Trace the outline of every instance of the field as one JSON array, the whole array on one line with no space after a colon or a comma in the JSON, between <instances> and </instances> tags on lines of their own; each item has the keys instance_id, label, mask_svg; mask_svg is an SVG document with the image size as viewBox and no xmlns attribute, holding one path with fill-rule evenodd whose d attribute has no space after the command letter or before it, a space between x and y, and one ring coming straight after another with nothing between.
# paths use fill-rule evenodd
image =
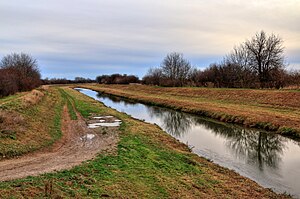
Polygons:
<instances>
[{"instance_id":1,"label":"field","mask_svg":"<svg viewBox=\"0 0 300 199\"><path fill-rule=\"evenodd\" d=\"M129 116L106 107L102 104L67 87L50 87L31 92L18 94L2 100L1 113L6 113L1 124L9 131L14 132L14 136L0 137L0 147L7 150L2 152L3 159L0 163L0 167L9 163L14 164L14 157L23 154L27 157L39 151L38 155L55 147L57 143L68 142L64 137L66 116L72 127L83 120L87 121L91 115L111 115L123 121L120 128L114 130L118 135L117 144L112 146L107 150L102 150L93 158L67 170L63 169L55 172L2 182L0 184L0 198L15 198L42 197L55 198L74 197L81 198L85 197L94 198L104 197L121 198L288 198L284 195L278 195L267 189L262 188L254 182L231 171L216 165L205 159L191 153L187 146L179 142L164 132L157 126L133 119ZM26 119L22 119L19 125L6 126L10 113ZM99 133L100 137L109 134L110 129L103 129ZM22 161L23 156L15 160ZM22 130L21 126L25 126Z\"/></svg>"},{"instance_id":2,"label":"field","mask_svg":"<svg viewBox=\"0 0 300 199\"><path fill-rule=\"evenodd\" d=\"M109 85L89 84L91 85L80 85L86 88L132 99L145 103L168 107L186 112L193 113L213 118L225 122L236 123L250 127L263 129L283 134L288 136L299 137L300 127L300 92L296 90L289 91L285 90L265 90L243 89L231 89L193 88L189 87L179 88L173 88L138 85Z\"/></svg>"}]
</instances>

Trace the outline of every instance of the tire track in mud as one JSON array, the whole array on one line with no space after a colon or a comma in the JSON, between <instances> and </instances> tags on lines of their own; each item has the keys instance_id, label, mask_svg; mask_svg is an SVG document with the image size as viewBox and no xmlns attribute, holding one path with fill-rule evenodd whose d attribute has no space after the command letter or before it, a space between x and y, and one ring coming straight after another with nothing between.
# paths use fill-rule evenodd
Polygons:
<instances>
[{"instance_id":1,"label":"tire track in mud","mask_svg":"<svg viewBox=\"0 0 300 199\"><path fill-rule=\"evenodd\" d=\"M36 176L42 174L71 168L74 166L78 165L84 161L92 159L101 151L114 150L116 147L118 140L118 128L114 127L108 129L110 130L104 134L94 129L88 128L86 122L78 112L76 112L78 120L71 120L66 105L63 110L62 118L62 131L63 135L61 139L54 143L52 147L43 149L17 158L0 161L0 181L6 181L31 176Z\"/></svg>"}]
</instances>

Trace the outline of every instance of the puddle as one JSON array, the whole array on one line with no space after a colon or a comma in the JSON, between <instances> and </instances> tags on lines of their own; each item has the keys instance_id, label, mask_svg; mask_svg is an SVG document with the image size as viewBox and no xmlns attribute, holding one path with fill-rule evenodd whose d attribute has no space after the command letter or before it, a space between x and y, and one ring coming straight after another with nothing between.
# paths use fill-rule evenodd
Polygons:
<instances>
[{"instance_id":1,"label":"puddle","mask_svg":"<svg viewBox=\"0 0 300 199\"><path fill-rule=\"evenodd\" d=\"M102 127L116 127L120 126L121 122L117 121L118 122L113 122L107 123L109 122L103 122L88 124L88 128L97 128L101 126Z\"/></svg>"},{"instance_id":2,"label":"puddle","mask_svg":"<svg viewBox=\"0 0 300 199\"><path fill-rule=\"evenodd\" d=\"M115 117L113 116L96 116L92 117L94 119L90 121L89 120L88 128L95 129L93 128L106 127L116 127L121 126L119 125L123 122L121 120L113 118Z\"/></svg>"},{"instance_id":3,"label":"puddle","mask_svg":"<svg viewBox=\"0 0 300 199\"><path fill-rule=\"evenodd\" d=\"M113 116L97 116L92 118L97 119L102 119L109 118L113 118Z\"/></svg>"},{"instance_id":4,"label":"puddle","mask_svg":"<svg viewBox=\"0 0 300 199\"><path fill-rule=\"evenodd\" d=\"M93 134L88 134L83 136L79 139L84 140L91 140L96 136Z\"/></svg>"}]
</instances>

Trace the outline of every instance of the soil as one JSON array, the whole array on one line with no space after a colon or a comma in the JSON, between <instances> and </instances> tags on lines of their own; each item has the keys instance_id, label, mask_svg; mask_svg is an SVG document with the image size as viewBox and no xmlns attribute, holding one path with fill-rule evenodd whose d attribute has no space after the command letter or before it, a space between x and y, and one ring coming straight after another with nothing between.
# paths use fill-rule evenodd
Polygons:
<instances>
[{"instance_id":1,"label":"soil","mask_svg":"<svg viewBox=\"0 0 300 199\"><path fill-rule=\"evenodd\" d=\"M35 176L46 173L62 170L69 169L87 160L93 159L100 151L114 151L116 148L118 140L118 128L115 127L105 128L105 133L101 131L101 128L94 129L90 129L87 127L87 123L79 113L77 113L78 120L71 120L66 105L63 110L62 131L63 137L51 147L17 158L0 161L0 181L6 181L31 176Z\"/></svg>"}]
</instances>

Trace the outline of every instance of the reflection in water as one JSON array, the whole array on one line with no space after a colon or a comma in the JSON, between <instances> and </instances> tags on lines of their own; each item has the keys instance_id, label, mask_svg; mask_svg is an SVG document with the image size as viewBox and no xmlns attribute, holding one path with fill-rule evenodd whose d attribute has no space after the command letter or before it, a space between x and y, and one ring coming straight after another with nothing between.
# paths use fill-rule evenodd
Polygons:
<instances>
[{"instance_id":1,"label":"reflection in water","mask_svg":"<svg viewBox=\"0 0 300 199\"><path fill-rule=\"evenodd\" d=\"M194 126L201 125L205 127L215 134L221 136L226 139L226 146L233 151L237 158L244 159L247 163L258 167L258 169L262 171L265 166L275 169L277 169L281 160L281 156L285 147L286 139L283 137L253 130L249 129L244 129L240 127L232 125L226 125L219 123L211 122L200 117L180 112L162 108L158 107L147 107L147 110L151 117L159 117L162 121L162 128L169 133L174 136L178 138L184 136L184 134L189 132Z\"/></svg>"},{"instance_id":2,"label":"reflection in water","mask_svg":"<svg viewBox=\"0 0 300 199\"><path fill-rule=\"evenodd\" d=\"M281 161L281 155L283 154L283 150L285 146L282 137L276 136L271 136L261 132L255 133L251 132L247 132L247 130L240 130L234 134L238 136L231 137L228 141L228 146L235 151L236 155L246 158L247 162L250 164L256 165L262 172L265 166L271 167L277 169L279 164Z\"/></svg>"},{"instance_id":3,"label":"reflection in water","mask_svg":"<svg viewBox=\"0 0 300 199\"><path fill-rule=\"evenodd\" d=\"M179 138L184 134L189 131L192 125L192 123L191 118L187 117L186 115L176 111L169 110L165 110L159 107L153 107L155 106L151 107L147 107L148 114L152 117L158 117L163 120L162 124L162 128L170 134L174 136Z\"/></svg>"},{"instance_id":4,"label":"reflection in water","mask_svg":"<svg viewBox=\"0 0 300 199\"><path fill-rule=\"evenodd\" d=\"M106 95L82 88L81 92L102 102L106 105L128 114L135 118L144 120L148 122L157 124L168 133L185 143L189 143L194 146L193 151L198 154L209 159L223 166L233 169L241 174L250 178L256 181L265 187L272 188L279 192L288 192L300 198L300 184L299 180L300 176L300 150L299 143L284 137L254 130L242 128L238 126L210 121L201 117L164 108L144 105L124 98Z\"/></svg>"},{"instance_id":5,"label":"reflection in water","mask_svg":"<svg viewBox=\"0 0 300 199\"><path fill-rule=\"evenodd\" d=\"M236 156L244 159L250 164L255 165L261 170L266 166L277 169L281 160L281 156L286 145L287 139L281 136L249 129L245 129L238 126L232 125L227 125L209 122L203 119L195 117L196 124L200 124L211 130L214 134L219 135L226 138L226 144L230 149L234 151Z\"/></svg>"},{"instance_id":6,"label":"reflection in water","mask_svg":"<svg viewBox=\"0 0 300 199\"><path fill-rule=\"evenodd\" d=\"M123 100L125 99L117 96L111 95L110 95L99 92L98 92L96 96L97 96L97 98L105 100L109 100L108 99L117 104L123 103L126 106L131 105L133 105L138 104L136 102L132 100L126 99L126 101Z\"/></svg>"}]
</instances>

